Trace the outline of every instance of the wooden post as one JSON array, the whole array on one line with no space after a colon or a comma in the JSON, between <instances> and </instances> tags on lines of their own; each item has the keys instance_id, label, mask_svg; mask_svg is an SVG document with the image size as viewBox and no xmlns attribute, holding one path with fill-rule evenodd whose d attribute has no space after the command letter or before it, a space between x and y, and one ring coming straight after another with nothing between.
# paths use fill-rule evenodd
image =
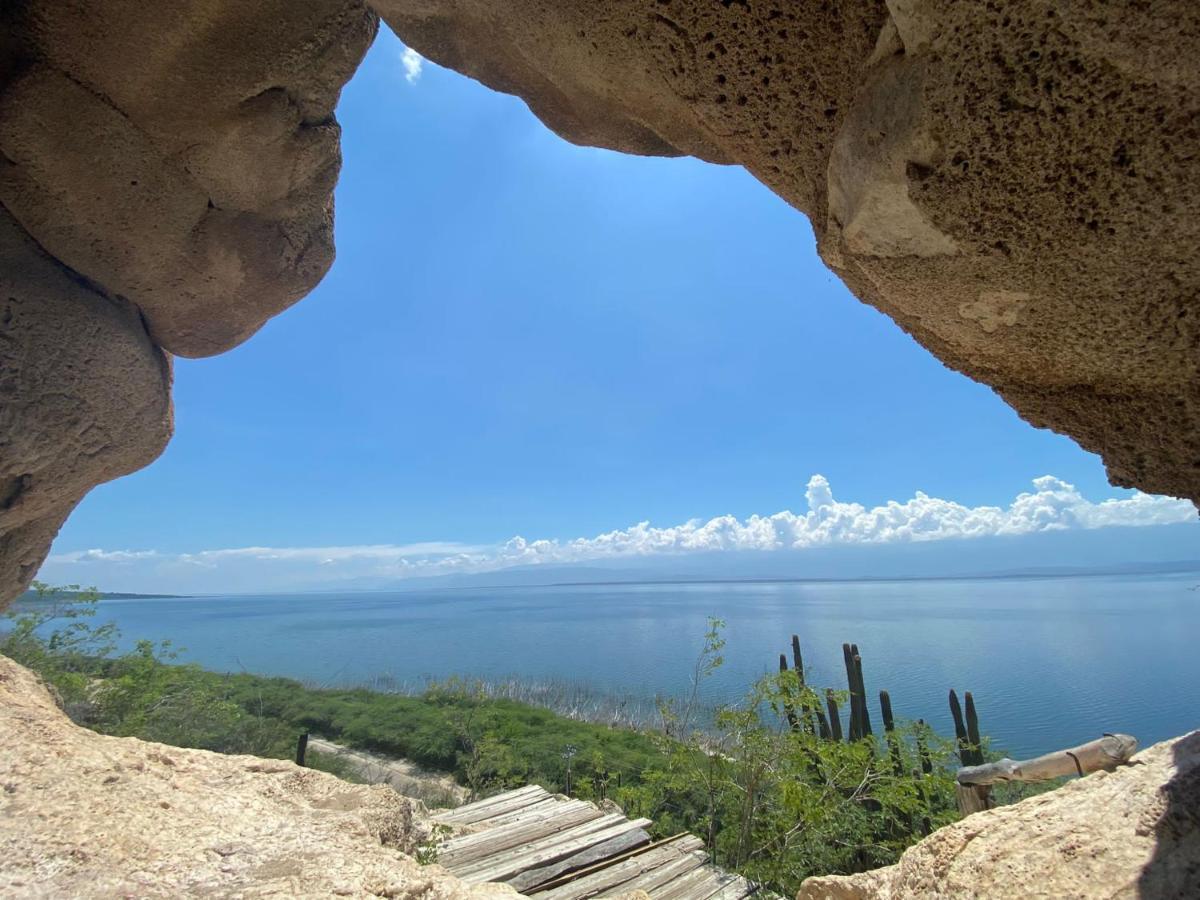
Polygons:
<instances>
[{"instance_id":1,"label":"wooden post","mask_svg":"<svg viewBox=\"0 0 1200 900\"><path fill-rule=\"evenodd\" d=\"M300 734L297 743L295 762L298 766L305 767L306 752L309 738L309 733L305 732Z\"/></svg>"},{"instance_id":2,"label":"wooden post","mask_svg":"<svg viewBox=\"0 0 1200 900\"><path fill-rule=\"evenodd\" d=\"M826 703L829 719L829 724L831 739L839 742L843 740L843 734L838 705L832 689L826 688Z\"/></svg>"},{"instance_id":3,"label":"wooden post","mask_svg":"<svg viewBox=\"0 0 1200 900\"><path fill-rule=\"evenodd\" d=\"M960 811L965 814L990 807L990 786L996 783L1015 781L1035 782L1073 775L1081 776L1098 770L1110 770L1128 761L1137 750L1137 741L1133 736L1122 734L1106 734L1101 738L1076 747L1058 751L1025 761L1018 761L1006 758L990 763L960 768L956 776L956 790Z\"/></svg>"}]
</instances>

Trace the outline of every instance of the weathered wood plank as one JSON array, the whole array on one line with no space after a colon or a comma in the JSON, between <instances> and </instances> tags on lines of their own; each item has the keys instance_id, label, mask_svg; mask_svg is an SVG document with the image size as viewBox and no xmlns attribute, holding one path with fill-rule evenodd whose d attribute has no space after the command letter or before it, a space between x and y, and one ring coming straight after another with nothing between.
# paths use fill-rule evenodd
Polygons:
<instances>
[{"instance_id":1,"label":"weathered wood plank","mask_svg":"<svg viewBox=\"0 0 1200 900\"><path fill-rule=\"evenodd\" d=\"M506 882L521 893L528 893L540 885L567 874L602 862L611 869L616 857L621 857L629 851L649 844L651 840L649 834L641 829L636 829L591 847L551 864L522 872Z\"/></svg>"},{"instance_id":2,"label":"weathered wood plank","mask_svg":"<svg viewBox=\"0 0 1200 900\"><path fill-rule=\"evenodd\" d=\"M549 796L548 792L536 785L530 785L515 791L506 792L498 795L438 813L435 817L438 821L455 822L462 820L466 820L473 817L478 818L480 814L486 814L505 804L509 804L514 800L524 797L539 798Z\"/></svg>"},{"instance_id":3,"label":"weathered wood plank","mask_svg":"<svg viewBox=\"0 0 1200 900\"><path fill-rule=\"evenodd\" d=\"M537 841L561 834L580 825L602 818L603 814L590 804L582 804L577 808L567 809L553 815L549 815L535 822L495 829L467 837L480 838L473 842L447 846L439 852L437 862L447 868L455 871L477 860L495 858L515 849L520 850Z\"/></svg>"},{"instance_id":4,"label":"weathered wood plank","mask_svg":"<svg viewBox=\"0 0 1200 900\"><path fill-rule=\"evenodd\" d=\"M705 857L699 854L693 855L691 851L682 852L673 844L636 855L611 867L601 869L582 878L573 880L547 891L534 892L538 900L579 900L616 893L627 893L637 886L664 883L702 864Z\"/></svg>"},{"instance_id":5,"label":"weathered wood plank","mask_svg":"<svg viewBox=\"0 0 1200 900\"><path fill-rule=\"evenodd\" d=\"M550 796L545 790L537 786L533 786L530 790L502 795L479 803L461 807L437 817L438 820L449 824L471 824L496 815L504 811L516 810Z\"/></svg>"},{"instance_id":6,"label":"weathered wood plank","mask_svg":"<svg viewBox=\"0 0 1200 900\"><path fill-rule=\"evenodd\" d=\"M497 833L507 833L514 829L534 826L543 821L587 809L596 810L596 807L583 801L555 801L547 805L538 804L515 812L504 818L508 821L489 820L493 823L474 831L450 839L445 846L455 848L473 845L493 840Z\"/></svg>"},{"instance_id":7,"label":"weathered wood plank","mask_svg":"<svg viewBox=\"0 0 1200 900\"><path fill-rule=\"evenodd\" d=\"M486 868L474 870L468 874L459 874L460 878L469 883L480 883L490 881L502 881L528 869L538 867L565 857L629 831L643 828L651 824L651 820L641 819L630 821L619 815L619 821L593 831L602 820L595 820L551 838L530 845L525 851L494 862Z\"/></svg>"},{"instance_id":8,"label":"weathered wood plank","mask_svg":"<svg viewBox=\"0 0 1200 900\"><path fill-rule=\"evenodd\" d=\"M529 805L513 810L499 812L492 816L471 823L473 827L490 829L508 824L516 820L548 811L566 802L550 796L537 799Z\"/></svg>"},{"instance_id":9,"label":"weathered wood plank","mask_svg":"<svg viewBox=\"0 0 1200 900\"><path fill-rule=\"evenodd\" d=\"M524 892L541 894L569 885L573 886L593 876L602 877L611 877L614 870L629 871L632 877L651 867L677 858L681 853L704 847L703 842L692 834L682 833L649 844L639 845L628 851L600 860L594 864L573 870L550 881L539 882L535 888ZM632 832L637 835L645 832Z\"/></svg>"},{"instance_id":10,"label":"weathered wood plank","mask_svg":"<svg viewBox=\"0 0 1200 900\"><path fill-rule=\"evenodd\" d=\"M686 873L649 891L650 896L656 900L679 900L713 877L713 871L710 866L705 865ZM717 885L713 885L712 890L716 890Z\"/></svg>"},{"instance_id":11,"label":"weathered wood plank","mask_svg":"<svg viewBox=\"0 0 1200 900\"><path fill-rule=\"evenodd\" d=\"M546 888L537 888L527 892L542 900L582 900L612 889L658 867L679 859L681 853L674 845L680 841L673 842L634 854L612 864L594 866L588 871L563 883L552 883ZM509 885L517 886L510 880Z\"/></svg>"},{"instance_id":12,"label":"weathered wood plank","mask_svg":"<svg viewBox=\"0 0 1200 900\"><path fill-rule=\"evenodd\" d=\"M681 854L678 859L652 870L623 884L621 888L622 893L637 890L651 891L692 870L703 866L707 859L707 854L698 850Z\"/></svg>"},{"instance_id":13,"label":"weathered wood plank","mask_svg":"<svg viewBox=\"0 0 1200 900\"><path fill-rule=\"evenodd\" d=\"M731 875L726 883L715 893L710 896L707 900L743 900L756 892L757 887L741 876Z\"/></svg>"},{"instance_id":14,"label":"weathered wood plank","mask_svg":"<svg viewBox=\"0 0 1200 900\"><path fill-rule=\"evenodd\" d=\"M673 900L707 900L721 890L727 882L727 876L712 867L706 867L708 871L708 877L702 881L696 886L674 896Z\"/></svg>"},{"instance_id":15,"label":"weathered wood plank","mask_svg":"<svg viewBox=\"0 0 1200 900\"><path fill-rule=\"evenodd\" d=\"M481 860L474 861L455 868L455 873L461 877L474 871L487 868L499 863L503 863L516 856L548 849L575 838L594 831L611 827L624 821L624 817L616 814L607 814L593 820L573 826L560 832L529 842L522 846L499 852Z\"/></svg>"},{"instance_id":16,"label":"weathered wood plank","mask_svg":"<svg viewBox=\"0 0 1200 900\"><path fill-rule=\"evenodd\" d=\"M506 800L533 793L548 793L539 785L532 784L497 794L445 811L444 815L453 815L474 810L481 809Z\"/></svg>"}]
</instances>

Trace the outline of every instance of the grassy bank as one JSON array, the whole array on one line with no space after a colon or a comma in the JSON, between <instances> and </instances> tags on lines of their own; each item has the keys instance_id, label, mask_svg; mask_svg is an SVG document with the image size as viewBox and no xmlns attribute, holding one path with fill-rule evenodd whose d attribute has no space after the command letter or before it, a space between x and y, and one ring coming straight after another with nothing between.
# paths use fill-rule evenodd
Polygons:
<instances>
[{"instance_id":1,"label":"grassy bank","mask_svg":"<svg viewBox=\"0 0 1200 900\"><path fill-rule=\"evenodd\" d=\"M299 733L308 731L353 748L412 760L426 768L450 773L477 797L530 782L588 799L614 799L631 815L653 818L656 837L688 830L704 839L717 862L790 895L807 875L853 872L893 862L904 848L955 817L952 745L923 728L905 725L886 735L848 742L824 740L804 725L805 711L821 701L790 672L760 680L740 704L711 713L698 708L698 685L722 663L720 623L714 621L693 673L696 693L661 705L653 730L586 721L511 698L521 690L456 679L427 685L416 695L308 686L290 679L211 672L175 661L170 646L140 642L134 651L117 656L112 628L90 625L98 598L46 589L20 606L0 644L0 651L41 674L59 692L73 720L101 732L223 752L290 759ZM340 775L338 758L315 756L313 762Z\"/></svg>"}]
</instances>

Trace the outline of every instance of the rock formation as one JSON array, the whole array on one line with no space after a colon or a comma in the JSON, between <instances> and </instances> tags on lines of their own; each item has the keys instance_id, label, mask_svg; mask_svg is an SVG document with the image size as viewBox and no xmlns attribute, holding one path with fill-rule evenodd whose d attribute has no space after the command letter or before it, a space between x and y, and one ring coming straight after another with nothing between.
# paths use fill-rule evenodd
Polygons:
<instances>
[{"instance_id":1,"label":"rock formation","mask_svg":"<svg viewBox=\"0 0 1200 900\"><path fill-rule=\"evenodd\" d=\"M0 7L0 202L6 245L0 288L0 603L14 596L33 576L63 518L90 486L149 463L170 433L162 351L199 357L229 349L313 287L332 261L331 194L340 159L333 105L375 32L376 12L423 55L525 99L544 123L569 140L640 154L689 155L742 165L811 219L822 256L860 298L885 312L946 364L993 387L1030 423L1064 432L1103 457L1113 483L1200 500L1200 260L1200 219L1191 210L1200 187L1200 5L1183 0L1121 4L1050 0L962 3L945 0L372 0L372 10L357 0L198 0L159 6L125 0L23 0Z\"/></svg>"},{"instance_id":2,"label":"rock formation","mask_svg":"<svg viewBox=\"0 0 1200 900\"><path fill-rule=\"evenodd\" d=\"M59 897L419 897L428 900L489 900L519 896L505 885L466 886L439 867L421 867L407 854L429 836L422 806L382 785L356 785L288 762L183 749L126 738L105 737L70 723L34 674L0 656L0 895Z\"/></svg>"},{"instance_id":3,"label":"rock formation","mask_svg":"<svg viewBox=\"0 0 1200 900\"><path fill-rule=\"evenodd\" d=\"M896 865L856 875L810 878L803 883L796 900L898 900L955 897L1021 898L1177 898L1194 897L1200 889L1200 731L1154 746L1136 755L1131 763L1111 773L1099 772L1023 802L975 814L941 829L906 851Z\"/></svg>"}]
</instances>

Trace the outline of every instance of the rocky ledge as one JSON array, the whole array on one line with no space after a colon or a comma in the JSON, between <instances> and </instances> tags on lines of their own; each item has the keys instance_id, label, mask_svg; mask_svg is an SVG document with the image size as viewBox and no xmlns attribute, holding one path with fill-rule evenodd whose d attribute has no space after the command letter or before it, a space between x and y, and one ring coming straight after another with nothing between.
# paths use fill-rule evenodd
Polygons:
<instances>
[{"instance_id":1,"label":"rocky ledge","mask_svg":"<svg viewBox=\"0 0 1200 900\"><path fill-rule=\"evenodd\" d=\"M1098 772L1056 790L1013 805L975 814L939 830L904 853L898 864L853 876L811 878L804 882L796 900L890 900L973 897L1002 898L1180 898L1200 896L1200 731L1155 745L1136 755L1130 764L1111 773Z\"/></svg>"},{"instance_id":2,"label":"rocky ledge","mask_svg":"<svg viewBox=\"0 0 1200 900\"><path fill-rule=\"evenodd\" d=\"M505 885L467 886L438 866L421 866L409 855L429 834L424 807L387 787L356 785L288 762L183 749L126 738L105 737L71 723L35 675L0 656L0 892L1 896L110 897L419 897L423 900L480 900L519 896Z\"/></svg>"}]
</instances>

